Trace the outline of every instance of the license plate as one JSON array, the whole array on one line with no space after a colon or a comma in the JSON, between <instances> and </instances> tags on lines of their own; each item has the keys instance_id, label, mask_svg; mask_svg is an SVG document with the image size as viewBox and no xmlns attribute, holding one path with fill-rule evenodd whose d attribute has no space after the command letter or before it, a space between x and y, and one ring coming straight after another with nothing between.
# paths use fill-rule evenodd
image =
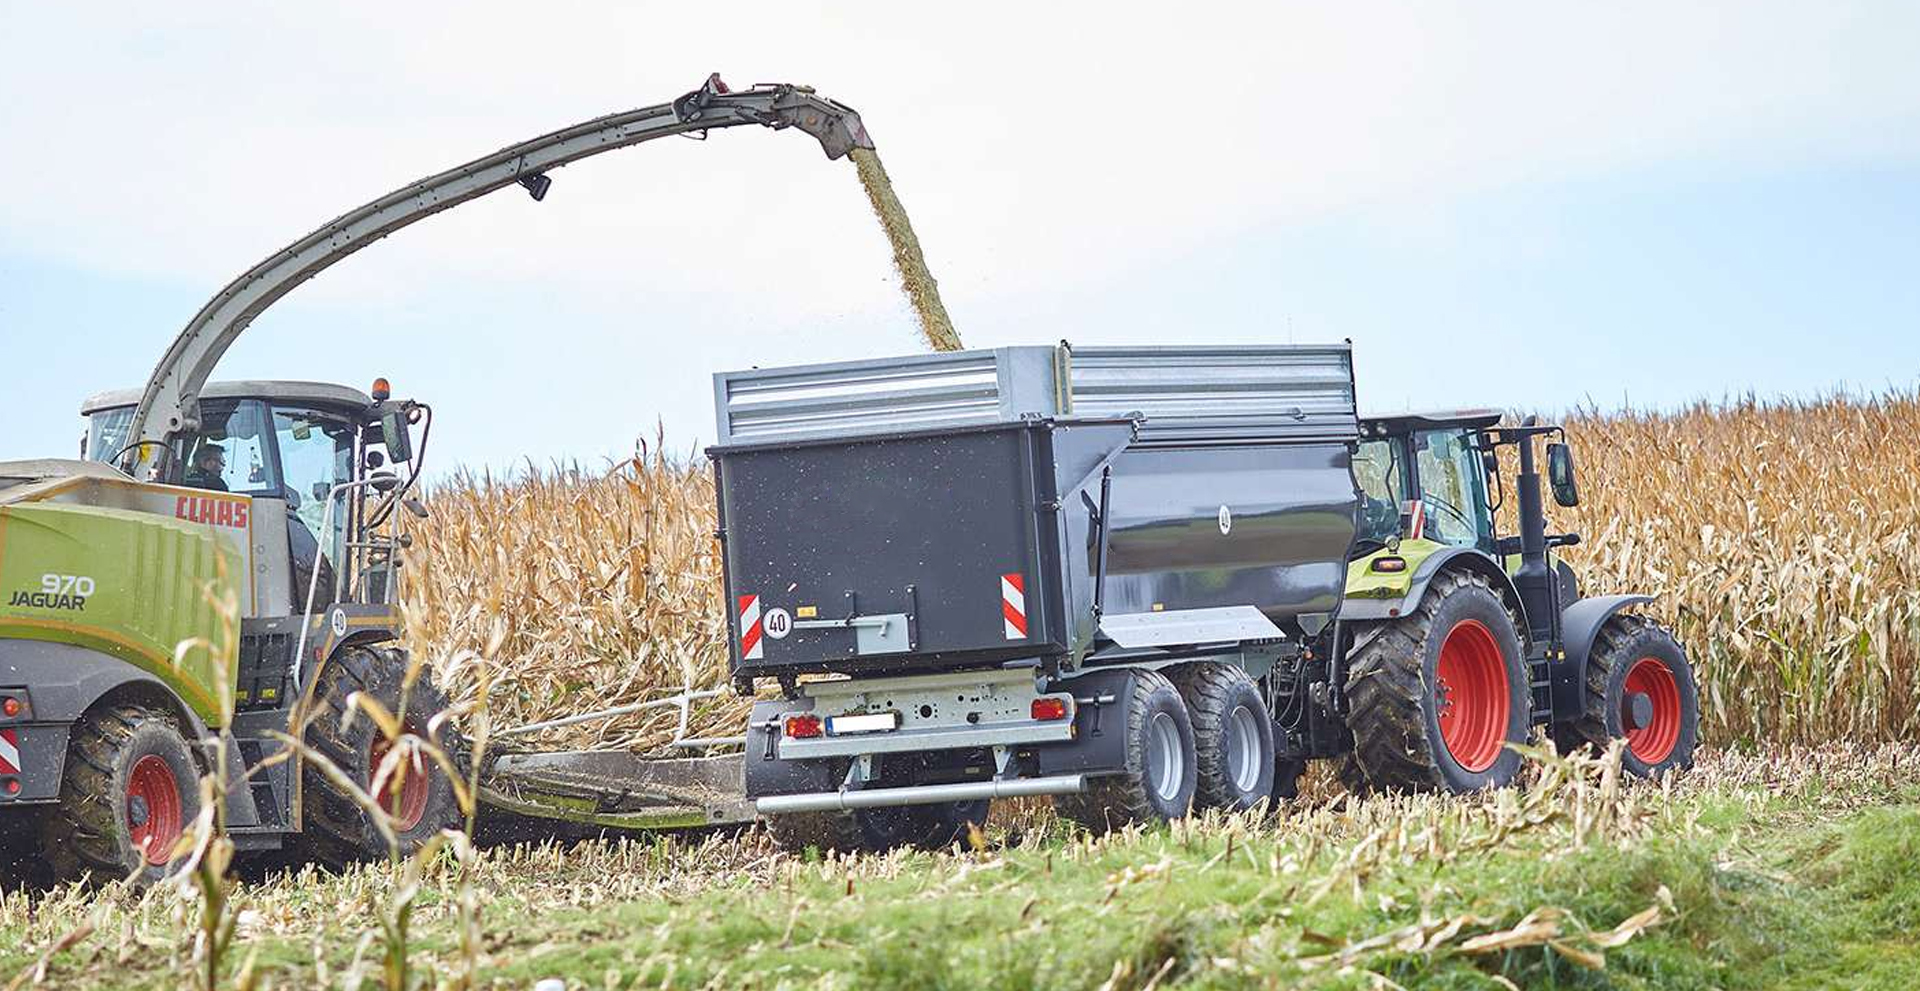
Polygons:
<instances>
[{"instance_id":1,"label":"license plate","mask_svg":"<svg viewBox=\"0 0 1920 991\"><path fill-rule=\"evenodd\" d=\"M899 713L891 712L854 715L830 716L826 722L826 732L830 735L848 735L891 731L897 729L899 724Z\"/></svg>"}]
</instances>

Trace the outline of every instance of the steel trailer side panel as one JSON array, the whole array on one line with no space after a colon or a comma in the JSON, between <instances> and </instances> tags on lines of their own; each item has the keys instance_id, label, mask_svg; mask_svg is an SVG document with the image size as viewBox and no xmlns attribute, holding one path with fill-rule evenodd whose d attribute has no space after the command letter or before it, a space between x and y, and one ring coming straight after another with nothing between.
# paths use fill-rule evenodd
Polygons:
<instances>
[{"instance_id":1,"label":"steel trailer side panel","mask_svg":"<svg viewBox=\"0 0 1920 991\"><path fill-rule=\"evenodd\" d=\"M1112 526L1105 591L1105 614L1150 613L1252 604L1277 622L1304 614L1332 612L1345 581L1345 558L1354 536L1357 496L1350 471L1350 451L1344 443L1245 446L1139 447L1117 459L1112 487Z\"/></svg>"}]
</instances>

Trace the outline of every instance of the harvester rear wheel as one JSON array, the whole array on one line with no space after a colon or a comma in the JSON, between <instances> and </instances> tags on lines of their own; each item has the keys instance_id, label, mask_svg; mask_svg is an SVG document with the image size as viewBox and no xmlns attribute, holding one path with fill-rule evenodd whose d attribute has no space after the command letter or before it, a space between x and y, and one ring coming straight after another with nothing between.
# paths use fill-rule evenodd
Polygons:
<instances>
[{"instance_id":1,"label":"harvester rear wheel","mask_svg":"<svg viewBox=\"0 0 1920 991\"><path fill-rule=\"evenodd\" d=\"M135 705L114 705L88 712L72 728L58 806L43 820L43 841L48 865L57 881L72 881L88 875L98 884L130 877L141 887L163 880L179 863L173 852L200 812L199 771L187 742L173 722L155 710Z\"/></svg>"},{"instance_id":2,"label":"harvester rear wheel","mask_svg":"<svg viewBox=\"0 0 1920 991\"><path fill-rule=\"evenodd\" d=\"M343 729L342 724L352 693L363 692L402 720L402 734L428 739L432 718L450 705L425 671L416 680L400 708L408 655L398 649L347 647L328 659L314 697L315 712L304 733L306 743L370 793L382 761L398 741L388 740L370 716L358 711ZM303 779L303 825L300 846L311 858L334 867L389 855L389 848L369 812L312 762L307 762ZM391 774L375 797L392 816L400 856L408 856L443 829L457 826L463 820L452 785L439 765L424 755L416 755L401 774ZM453 735L444 724L430 738L445 751L453 752Z\"/></svg>"},{"instance_id":3,"label":"harvester rear wheel","mask_svg":"<svg viewBox=\"0 0 1920 991\"><path fill-rule=\"evenodd\" d=\"M1188 707L1195 743L1197 777L1194 807L1238 811L1252 808L1275 797L1276 767L1272 719L1256 684L1240 667L1224 663L1204 662L1176 667L1170 677Z\"/></svg>"},{"instance_id":4,"label":"harvester rear wheel","mask_svg":"<svg viewBox=\"0 0 1920 991\"><path fill-rule=\"evenodd\" d=\"M1464 570L1437 575L1417 609L1402 618L1358 630L1350 654L1348 723L1355 741L1354 764L1370 788L1460 793L1508 784L1520 769L1520 757L1505 744L1526 741L1530 722L1529 688L1520 641L1507 608L1484 577Z\"/></svg>"},{"instance_id":5,"label":"harvester rear wheel","mask_svg":"<svg viewBox=\"0 0 1920 991\"><path fill-rule=\"evenodd\" d=\"M1097 832L1132 823L1172 820L1186 816L1192 807L1198 777L1193 726L1186 706L1172 683L1159 673L1144 670L1135 673L1125 715L1125 771L1092 779L1085 793L1055 796L1055 811Z\"/></svg>"},{"instance_id":6,"label":"harvester rear wheel","mask_svg":"<svg viewBox=\"0 0 1920 991\"><path fill-rule=\"evenodd\" d=\"M1627 742L1622 761L1624 769L1643 777L1657 777L1673 767L1689 768L1698 742L1698 694L1694 673L1683 649L1667 630L1640 616L1619 614L1606 621L1588 655L1584 712L1574 725L1576 738L1604 749L1613 739L1624 736Z\"/></svg>"}]
</instances>

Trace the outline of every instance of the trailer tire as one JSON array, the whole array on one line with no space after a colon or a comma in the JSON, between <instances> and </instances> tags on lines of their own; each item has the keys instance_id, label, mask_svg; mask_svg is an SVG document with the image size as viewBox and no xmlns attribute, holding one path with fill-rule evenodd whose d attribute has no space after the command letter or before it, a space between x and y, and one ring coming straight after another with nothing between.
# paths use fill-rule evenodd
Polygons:
<instances>
[{"instance_id":1,"label":"trailer tire","mask_svg":"<svg viewBox=\"0 0 1920 991\"><path fill-rule=\"evenodd\" d=\"M90 711L72 726L58 804L42 819L43 847L52 876L61 883L89 878L95 885L128 878L141 888L161 881L179 867L181 858L172 855L179 839L189 833L200 811L199 770L190 746L174 722L159 712L139 705L110 705Z\"/></svg>"},{"instance_id":2,"label":"trailer tire","mask_svg":"<svg viewBox=\"0 0 1920 991\"><path fill-rule=\"evenodd\" d=\"M1195 740L1196 774L1194 806L1201 809L1246 810L1273 801L1277 773L1272 720L1257 686L1241 667L1223 663L1206 662L1180 666L1170 676L1187 707Z\"/></svg>"},{"instance_id":3,"label":"trailer tire","mask_svg":"<svg viewBox=\"0 0 1920 991\"><path fill-rule=\"evenodd\" d=\"M1416 610L1399 619L1357 630L1350 658L1348 724L1355 742L1354 761L1370 789L1465 792L1510 784L1522 762L1507 743L1525 743L1530 729L1530 690L1523 653L1512 615L1484 576L1468 571L1446 571L1434 579Z\"/></svg>"},{"instance_id":4,"label":"trailer tire","mask_svg":"<svg viewBox=\"0 0 1920 991\"><path fill-rule=\"evenodd\" d=\"M402 720L403 734L427 738L433 718L451 706L426 671L413 684L403 713L399 707L408 660L405 651L393 648L346 647L335 654L320 673L315 695L315 712L303 735L308 747L327 759L363 789L369 789L385 753L393 745L365 713L356 711L352 720L344 720L352 693L363 692ZM386 857L391 853L371 814L310 760L304 770L303 826L299 846L310 858L337 869L354 862ZM398 821L393 824L400 856L407 857L442 830L457 827L463 820L453 786L438 763L423 755L398 784L398 794L379 795ZM432 731L433 742L458 760L454 735L444 724Z\"/></svg>"},{"instance_id":5,"label":"trailer tire","mask_svg":"<svg viewBox=\"0 0 1920 991\"><path fill-rule=\"evenodd\" d=\"M1616 614L1604 623L1588 655L1583 712L1572 726L1575 742L1591 743L1602 751L1619 736L1628 739L1622 755L1622 768L1640 777L1656 778L1675 768L1690 768L1698 741L1699 704L1697 682L1683 648L1666 629L1639 615ZM1629 698L1635 694L1647 696L1645 725L1629 729Z\"/></svg>"},{"instance_id":6,"label":"trailer tire","mask_svg":"<svg viewBox=\"0 0 1920 991\"><path fill-rule=\"evenodd\" d=\"M1185 704L1171 681L1156 672L1143 670L1135 673L1125 715L1125 763L1123 772L1094 778L1082 794L1055 796L1055 811L1097 833L1128 824L1175 820L1190 812L1198 779L1193 727Z\"/></svg>"},{"instance_id":7,"label":"trailer tire","mask_svg":"<svg viewBox=\"0 0 1920 991\"><path fill-rule=\"evenodd\" d=\"M791 813L767 817L768 832L783 849L798 852L809 848L846 853L859 851L884 852L904 846L928 850L941 850L968 839L973 828L984 828L990 811L990 800L982 800L884 808Z\"/></svg>"}]
</instances>

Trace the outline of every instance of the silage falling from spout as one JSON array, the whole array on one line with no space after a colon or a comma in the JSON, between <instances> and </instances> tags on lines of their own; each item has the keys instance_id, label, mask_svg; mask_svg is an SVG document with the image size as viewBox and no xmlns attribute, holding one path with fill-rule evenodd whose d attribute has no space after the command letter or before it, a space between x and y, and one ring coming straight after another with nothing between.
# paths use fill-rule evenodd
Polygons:
<instances>
[{"instance_id":1,"label":"silage falling from spout","mask_svg":"<svg viewBox=\"0 0 1920 991\"><path fill-rule=\"evenodd\" d=\"M879 219L892 247L894 262L902 280L902 287L917 315L926 341L936 351L958 351L963 347L941 300L936 282L929 270L905 209L894 192L891 182L876 152L866 148L855 148L850 153L875 215Z\"/></svg>"}]
</instances>

